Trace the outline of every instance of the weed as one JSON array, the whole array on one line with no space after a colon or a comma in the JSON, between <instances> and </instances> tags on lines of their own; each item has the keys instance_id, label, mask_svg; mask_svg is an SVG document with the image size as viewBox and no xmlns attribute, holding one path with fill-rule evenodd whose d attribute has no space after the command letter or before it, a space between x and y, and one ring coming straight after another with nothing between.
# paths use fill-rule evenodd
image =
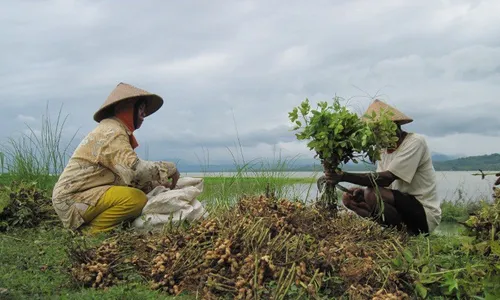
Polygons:
<instances>
[{"instance_id":1,"label":"weed","mask_svg":"<svg viewBox=\"0 0 500 300\"><path fill-rule=\"evenodd\" d=\"M53 174L60 174L65 166L66 160L68 158L69 148L76 134L71 137L66 146L62 146L63 135L63 131L67 116L62 119L62 106L57 116L57 118L54 123L50 116L48 107L47 105L46 115L42 116L42 122L40 131L37 130L27 125L27 132L23 132L17 137L10 137L6 144L2 145L2 150L1 160L2 170L6 169L13 180L22 181L20 180L36 182L39 186L48 187L53 183Z\"/></svg>"},{"instance_id":2,"label":"weed","mask_svg":"<svg viewBox=\"0 0 500 300\"><path fill-rule=\"evenodd\" d=\"M393 260L393 269L406 273L413 274L412 280L408 283L421 298L436 298L441 297L458 299L463 298L467 299L476 298L497 299L500 295L500 288L498 284L500 277L500 269L494 261L482 255L476 255L469 251L473 245L473 239L462 236L432 236L427 238L421 237L412 238L409 244L401 247L399 256Z\"/></svg>"},{"instance_id":3,"label":"weed","mask_svg":"<svg viewBox=\"0 0 500 300\"><path fill-rule=\"evenodd\" d=\"M446 199L442 201L441 206L441 212L442 210L441 219L442 222L462 222L468 219L469 216L479 210L481 206L481 203L476 201L468 201L462 198L455 200L451 201Z\"/></svg>"},{"instance_id":4,"label":"weed","mask_svg":"<svg viewBox=\"0 0 500 300\"><path fill-rule=\"evenodd\" d=\"M9 186L0 186L0 231L8 230L15 227L32 228L37 226L44 222L51 221L55 221L57 217L52 207L50 198L45 191L37 188L35 183L26 183L12 182Z\"/></svg>"}]
</instances>

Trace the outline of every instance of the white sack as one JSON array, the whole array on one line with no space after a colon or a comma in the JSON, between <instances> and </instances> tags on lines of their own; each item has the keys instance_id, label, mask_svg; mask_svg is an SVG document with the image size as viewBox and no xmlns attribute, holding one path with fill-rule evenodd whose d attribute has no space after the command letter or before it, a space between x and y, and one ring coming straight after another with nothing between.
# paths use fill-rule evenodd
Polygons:
<instances>
[{"instance_id":1,"label":"white sack","mask_svg":"<svg viewBox=\"0 0 500 300\"><path fill-rule=\"evenodd\" d=\"M157 187L147 194L148 201L143 210L141 215L132 222L134 226L140 228L145 226L149 226L167 224L171 222L175 223L184 220L193 221L207 216L207 212L201 203L196 199L203 190L203 178L182 177L178 181L175 189L171 190L162 186Z\"/></svg>"}]
</instances>

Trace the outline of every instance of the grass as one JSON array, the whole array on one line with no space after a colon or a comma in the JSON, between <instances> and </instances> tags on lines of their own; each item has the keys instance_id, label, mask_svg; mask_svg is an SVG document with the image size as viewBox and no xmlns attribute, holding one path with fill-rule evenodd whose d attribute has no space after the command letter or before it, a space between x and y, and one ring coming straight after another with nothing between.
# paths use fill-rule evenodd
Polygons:
<instances>
[{"instance_id":1,"label":"grass","mask_svg":"<svg viewBox=\"0 0 500 300\"><path fill-rule=\"evenodd\" d=\"M220 209L230 207L237 198L245 194L264 194L269 193L281 198L300 199L304 189L309 190L315 182L315 178L295 178L291 177L281 178L270 178L262 174L252 177L248 177L241 173L241 174L230 176L204 177L204 190L199 199L208 201L208 204L215 209ZM296 185L299 185L303 188L301 189ZM306 197L310 199L313 195Z\"/></svg>"},{"instance_id":2,"label":"grass","mask_svg":"<svg viewBox=\"0 0 500 300\"><path fill-rule=\"evenodd\" d=\"M53 296L59 289L62 293L70 287L70 283L65 273L64 267L67 262L66 256L64 252L64 232L56 228L48 230L17 230L11 233L0 235L0 265L3 267L0 275L0 286L8 289L10 295L14 298L28 297L34 299Z\"/></svg>"},{"instance_id":3,"label":"grass","mask_svg":"<svg viewBox=\"0 0 500 300\"><path fill-rule=\"evenodd\" d=\"M473 237L458 235L450 236L432 235L428 237L421 236L410 239L401 256L393 261L394 266L400 270L405 270L416 275L417 279L415 286L418 294L422 297L426 295L431 299L497 299L500 294L500 274L494 265L498 259L473 250L475 242ZM484 298L478 296L484 294Z\"/></svg>"},{"instance_id":4,"label":"grass","mask_svg":"<svg viewBox=\"0 0 500 300\"><path fill-rule=\"evenodd\" d=\"M273 183L286 185L297 184L307 184L316 183L315 177L302 177L292 178L274 178ZM249 184L259 184L263 182L265 183L270 182L268 177L263 176L259 177L242 177L238 178L238 183ZM203 177L206 184L211 185L220 185L224 183L232 177L229 176L219 176L215 177Z\"/></svg>"},{"instance_id":5,"label":"grass","mask_svg":"<svg viewBox=\"0 0 500 300\"><path fill-rule=\"evenodd\" d=\"M7 296L0 294L1 299L98 299L167 299L171 298L149 289L147 285L139 280L131 280L127 285L112 287L106 291L83 288L78 286L71 280L68 271L69 259L66 250L68 239L75 238L65 230L57 228L42 228L30 230L16 230L7 234L0 234L0 282L0 288L7 288ZM95 237L92 242L99 243L103 237ZM183 299L181 296L174 299Z\"/></svg>"},{"instance_id":6,"label":"grass","mask_svg":"<svg viewBox=\"0 0 500 300\"><path fill-rule=\"evenodd\" d=\"M316 184L316 180L315 177L291 177L270 179L264 175L260 176L248 176L242 173L241 176L225 175L222 173L216 176L201 176L204 180L204 184L210 186L210 185L217 186L234 183L235 184L240 184L250 186L252 185L265 187L267 183L270 183L282 185L305 184ZM8 184L13 181L18 180L18 178L9 173L0 174L0 185ZM47 187L49 190L56 182L59 176L52 176L48 176ZM34 176L33 181L37 181L39 179Z\"/></svg>"},{"instance_id":7,"label":"grass","mask_svg":"<svg viewBox=\"0 0 500 300\"><path fill-rule=\"evenodd\" d=\"M261 159L256 159L249 161L245 159L241 145L237 151L228 150L232 158L236 171L228 173L221 172L215 173L202 172L205 183L205 190L199 198L204 200L208 200L209 210L227 209L235 202L238 197L244 194L260 194L269 193L277 197L287 198L296 200L300 198L305 201L315 196L310 194L312 187L315 183L316 179L314 175L306 178L296 178L292 170L297 157L287 158L283 158L280 153L275 153L271 160ZM202 170L208 169L209 164L207 159L202 162L200 160ZM233 153L239 153L239 156ZM301 187L297 187L300 183Z\"/></svg>"},{"instance_id":8,"label":"grass","mask_svg":"<svg viewBox=\"0 0 500 300\"><path fill-rule=\"evenodd\" d=\"M70 150L70 146L77 132L68 140L66 145L62 145L64 134L64 126L68 116L62 119L62 106L55 121L52 120L47 106L45 115L43 115L40 130L37 130L26 124L26 130L17 136L9 138L6 143L2 144L0 152L0 160L2 173L7 172L13 180L35 181L42 187L51 187L54 183L52 174L60 174L65 166Z\"/></svg>"},{"instance_id":9,"label":"grass","mask_svg":"<svg viewBox=\"0 0 500 300\"><path fill-rule=\"evenodd\" d=\"M442 216L442 222L464 222L470 215L478 210L481 206L481 202L475 201L469 201L458 199L453 201L449 200L443 200L441 204Z\"/></svg>"},{"instance_id":10,"label":"grass","mask_svg":"<svg viewBox=\"0 0 500 300\"><path fill-rule=\"evenodd\" d=\"M442 217L441 215L442 220L440 221L447 223L451 223L464 222L472 214L478 211L481 207L483 200L480 200L481 198L466 197L464 192L461 187L457 187L457 188L452 199L443 199L441 203Z\"/></svg>"}]
</instances>

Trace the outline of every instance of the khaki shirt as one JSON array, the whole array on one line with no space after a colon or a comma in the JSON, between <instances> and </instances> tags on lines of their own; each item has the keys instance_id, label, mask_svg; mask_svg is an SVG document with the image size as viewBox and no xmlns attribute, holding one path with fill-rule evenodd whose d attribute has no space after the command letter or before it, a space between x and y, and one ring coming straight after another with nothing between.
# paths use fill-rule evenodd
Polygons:
<instances>
[{"instance_id":1,"label":"khaki shirt","mask_svg":"<svg viewBox=\"0 0 500 300\"><path fill-rule=\"evenodd\" d=\"M104 193L112 186L128 186L140 189L147 193L157 186L166 184L169 177L176 172L176 165L171 162L152 162L139 159L130 144L129 136L130 132L122 122L115 118L110 118L101 121L98 126L83 139L70 159L54 188L52 197L53 207L66 228L75 229L85 223L76 205L94 206Z\"/></svg>"},{"instance_id":2,"label":"khaki shirt","mask_svg":"<svg viewBox=\"0 0 500 300\"><path fill-rule=\"evenodd\" d=\"M415 133L409 133L395 152L391 153L383 152L377 170L378 172L389 171L399 178L392 183L390 188L412 195L422 204L425 211L430 233L441 223L441 216L440 201L437 194L436 181L436 177L432 162L431 153L423 136Z\"/></svg>"}]
</instances>

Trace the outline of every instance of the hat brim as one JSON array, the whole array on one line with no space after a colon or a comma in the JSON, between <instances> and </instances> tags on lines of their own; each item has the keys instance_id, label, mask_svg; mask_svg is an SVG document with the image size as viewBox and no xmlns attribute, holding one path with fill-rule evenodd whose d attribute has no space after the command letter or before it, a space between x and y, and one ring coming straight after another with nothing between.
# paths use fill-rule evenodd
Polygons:
<instances>
[{"instance_id":1,"label":"hat brim","mask_svg":"<svg viewBox=\"0 0 500 300\"><path fill-rule=\"evenodd\" d=\"M162 107L164 100L160 96L153 94L149 94L147 95L132 96L130 97L121 99L120 101L115 102L103 107L96 112L93 117L94 120L99 123L100 121L113 115L114 114L113 110L115 106L121 102L133 100L145 99L146 103L146 117L152 115Z\"/></svg>"},{"instance_id":2,"label":"hat brim","mask_svg":"<svg viewBox=\"0 0 500 300\"><path fill-rule=\"evenodd\" d=\"M401 120L393 120L393 122L399 124L399 125L403 125L408 124L413 122L413 120L411 119L405 119Z\"/></svg>"},{"instance_id":3,"label":"hat brim","mask_svg":"<svg viewBox=\"0 0 500 300\"><path fill-rule=\"evenodd\" d=\"M394 107L391 106L386 103L377 99L373 101L373 102L367 109L364 115L363 114L363 119L367 119L366 116L370 116L374 111L376 115L378 115L383 111L387 111L391 113L393 115L390 117L391 121L392 121L401 125L407 124L413 122L413 119L409 117Z\"/></svg>"}]
</instances>

